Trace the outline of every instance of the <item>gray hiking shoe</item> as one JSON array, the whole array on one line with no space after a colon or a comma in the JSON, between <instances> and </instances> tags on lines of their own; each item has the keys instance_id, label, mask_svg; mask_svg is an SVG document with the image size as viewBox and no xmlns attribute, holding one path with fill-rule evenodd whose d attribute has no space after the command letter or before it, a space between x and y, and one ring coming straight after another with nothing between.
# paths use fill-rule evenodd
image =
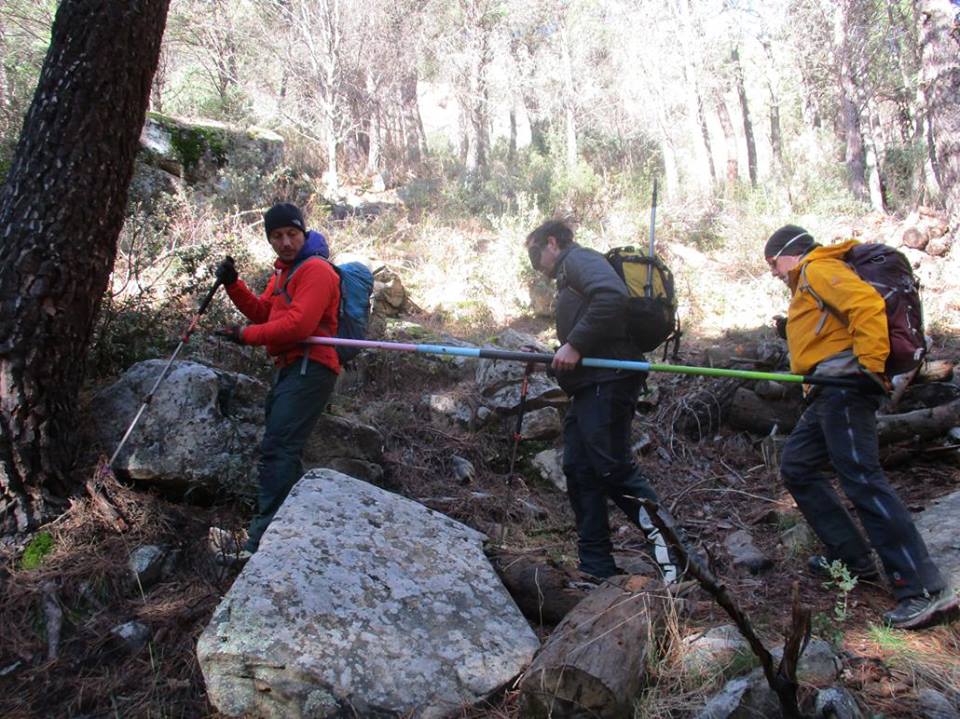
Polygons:
<instances>
[{"instance_id":1,"label":"gray hiking shoe","mask_svg":"<svg viewBox=\"0 0 960 719\"><path fill-rule=\"evenodd\" d=\"M892 627L902 629L921 629L937 623L960 610L960 596L950 587L939 592L923 596L910 597L900 600L895 608L883 615L884 621Z\"/></svg>"}]
</instances>

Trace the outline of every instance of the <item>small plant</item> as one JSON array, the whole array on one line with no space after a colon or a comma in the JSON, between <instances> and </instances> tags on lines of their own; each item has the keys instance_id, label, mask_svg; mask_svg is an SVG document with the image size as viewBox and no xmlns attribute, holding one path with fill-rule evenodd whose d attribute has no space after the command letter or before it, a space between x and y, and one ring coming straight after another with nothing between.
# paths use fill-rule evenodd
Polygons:
<instances>
[{"instance_id":1,"label":"small plant","mask_svg":"<svg viewBox=\"0 0 960 719\"><path fill-rule=\"evenodd\" d=\"M47 532L40 532L32 539L25 549L21 559L21 568L25 570L33 570L39 568L45 558L52 552L54 545L54 541L52 535Z\"/></svg>"},{"instance_id":2,"label":"small plant","mask_svg":"<svg viewBox=\"0 0 960 719\"><path fill-rule=\"evenodd\" d=\"M832 614L818 613L813 622L816 631L834 644L839 644L844 636L841 626L849 617L848 606L850 592L856 587L858 580L841 560L835 560L826 566L831 578L823 583L823 588L837 592L836 593Z\"/></svg>"}]
</instances>

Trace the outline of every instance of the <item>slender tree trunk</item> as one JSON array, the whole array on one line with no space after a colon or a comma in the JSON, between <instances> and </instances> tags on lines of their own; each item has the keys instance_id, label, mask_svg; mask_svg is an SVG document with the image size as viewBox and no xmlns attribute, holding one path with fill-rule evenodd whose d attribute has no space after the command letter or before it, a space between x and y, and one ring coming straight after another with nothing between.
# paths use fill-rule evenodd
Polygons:
<instances>
[{"instance_id":1,"label":"slender tree trunk","mask_svg":"<svg viewBox=\"0 0 960 719\"><path fill-rule=\"evenodd\" d=\"M402 113L401 112L406 157L409 162L418 163L426 152L425 134L419 109L418 96L418 76L416 70L410 70L403 76L400 86Z\"/></svg>"},{"instance_id":2,"label":"slender tree trunk","mask_svg":"<svg viewBox=\"0 0 960 719\"><path fill-rule=\"evenodd\" d=\"M381 158L382 132L381 111L378 96L377 84L369 68L365 72L365 85L369 109L368 130L368 143L366 163L366 174L373 175L380 172Z\"/></svg>"},{"instance_id":3,"label":"slender tree trunk","mask_svg":"<svg viewBox=\"0 0 960 719\"><path fill-rule=\"evenodd\" d=\"M563 79L563 89L562 93L563 99L565 138L565 156L566 166L571 169L577 166L578 158L578 147L575 114L575 100L576 92L574 86L573 72L569 46L568 31L564 20L560 28L560 38L561 60Z\"/></svg>"},{"instance_id":4,"label":"slender tree trunk","mask_svg":"<svg viewBox=\"0 0 960 719\"><path fill-rule=\"evenodd\" d=\"M770 65L766 77L766 84L769 100L770 138L771 150L773 155L776 171L779 177L783 177L785 168L784 160L779 97L774 87L774 83L771 76L774 59L769 41L763 40L762 45L766 57Z\"/></svg>"},{"instance_id":5,"label":"slender tree trunk","mask_svg":"<svg viewBox=\"0 0 960 719\"><path fill-rule=\"evenodd\" d=\"M946 211L954 242L960 235L960 24L955 19L958 8L946 0L915 0L915 8L919 27L922 63L921 82L925 107L928 148L933 170Z\"/></svg>"},{"instance_id":6,"label":"slender tree trunk","mask_svg":"<svg viewBox=\"0 0 960 719\"><path fill-rule=\"evenodd\" d=\"M53 26L51 42L5 185L0 193L0 349L0 528L26 530L43 520L50 496L70 490L67 470L75 449L75 405L83 374L83 361L115 256L117 239L123 222L127 194L158 57L169 0L100 0L61 0Z\"/></svg>"},{"instance_id":7,"label":"slender tree trunk","mask_svg":"<svg viewBox=\"0 0 960 719\"><path fill-rule=\"evenodd\" d=\"M855 23L851 22L852 0L842 0L836 5L834 28L834 47L837 58L837 71L840 90L841 120L841 129L845 147L844 158L848 173L848 185L855 198L866 202L869 198L866 176L866 163L860 113L858 105L859 90L852 63L851 48L854 44L853 36L860 33Z\"/></svg>"},{"instance_id":8,"label":"slender tree trunk","mask_svg":"<svg viewBox=\"0 0 960 719\"><path fill-rule=\"evenodd\" d=\"M728 192L733 190L739 178L739 167L736 136L726 102L721 92L717 91L715 95L715 107L724 134L727 158L726 184Z\"/></svg>"},{"instance_id":9,"label":"slender tree trunk","mask_svg":"<svg viewBox=\"0 0 960 719\"><path fill-rule=\"evenodd\" d=\"M702 95L699 86L695 86L696 100L697 119L703 144L705 149L711 185L715 188L717 181L717 176L715 163L709 131L704 110L704 104Z\"/></svg>"},{"instance_id":10,"label":"slender tree trunk","mask_svg":"<svg viewBox=\"0 0 960 719\"><path fill-rule=\"evenodd\" d=\"M865 161L867 172L867 178L870 201L873 210L882 213L886 211L883 193L883 187L881 177L881 168L879 162L879 157L882 146L882 138L878 138L879 129L879 123L874 121L868 110L866 116L868 123L869 132L865 134Z\"/></svg>"},{"instance_id":11,"label":"slender tree trunk","mask_svg":"<svg viewBox=\"0 0 960 719\"><path fill-rule=\"evenodd\" d=\"M740 60L738 48L734 48L731 53L731 58L733 65L738 96L741 109L747 152L748 173L751 186L755 188L757 184L757 154L753 128L750 116L748 101L745 86L742 66Z\"/></svg>"}]
</instances>

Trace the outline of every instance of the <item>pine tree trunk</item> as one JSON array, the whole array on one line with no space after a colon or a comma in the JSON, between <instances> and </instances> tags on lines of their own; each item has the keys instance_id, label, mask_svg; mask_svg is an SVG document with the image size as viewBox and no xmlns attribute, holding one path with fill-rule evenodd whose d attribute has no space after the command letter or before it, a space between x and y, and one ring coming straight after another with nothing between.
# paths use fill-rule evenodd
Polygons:
<instances>
[{"instance_id":1,"label":"pine tree trunk","mask_svg":"<svg viewBox=\"0 0 960 719\"><path fill-rule=\"evenodd\" d=\"M0 530L27 530L44 518L49 496L68 492L67 470L74 453L74 410L83 375L83 361L116 253L116 242L123 223L127 194L158 57L169 0L62 0L53 25L51 42L6 182L0 194L0 373Z\"/></svg>"},{"instance_id":2,"label":"pine tree trunk","mask_svg":"<svg viewBox=\"0 0 960 719\"><path fill-rule=\"evenodd\" d=\"M960 23L955 19L959 9L947 0L914 0L920 36L922 64L922 86L925 106L928 146L935 176L948 217L954 241L960 234Z\"/></svg>"},{"instance_id":3,"label":"pine tree trunk","mask_svg":"<svg viewBox=\"0 0 960 719\"><path fill-rule=\"evenodd\" d=\"M756 145L746 92L742 68L738 48L733 48L731 56L734 69L738 96L741 109L747 150L748 175L752 188L757 186L757 156Z\"/></svg>"},{"instance_id":4,"label":"pine tree trunk","mask_svg":"<svg viewBox=\"0 0 960 719\"><path fill-rule=\"evenodd\" d=\"M844 0L837 5L834 27L834 47L838 63L837 68L840 91L841 119L841 130L845 148L845 162L848 172L848 185L855 198L862 201L868 201L869 197L866 175L865 149L862 134L860 113L857 100L859 92L851 57L851 48L855 43L850 34L855 32L855 23L851 22L852 5L851 0Z\"/></svg>"},{"instance_id":5,"label":"pine tree trunk","mask_svg":"<svg viewBox=\"0 0 960 719\"><path fill-rule=\"evenodd\" d=\"M716 109L724 135L727 155L727 168L726 177L727 193L732 192L739 178L739 168L736 137L728 108L722 94L718 91L715 98Z\"/></svg>"}]
</instances>

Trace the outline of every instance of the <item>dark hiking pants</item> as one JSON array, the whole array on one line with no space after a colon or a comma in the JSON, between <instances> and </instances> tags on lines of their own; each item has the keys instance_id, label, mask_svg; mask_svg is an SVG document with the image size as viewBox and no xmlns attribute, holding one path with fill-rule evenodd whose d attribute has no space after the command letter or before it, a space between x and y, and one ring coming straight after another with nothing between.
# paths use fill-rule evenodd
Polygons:
<instances>
[{"instance_id":1,"label":"dark hiking pants","mask_svg":"<svg viewBox=\"0 0 960 719\"><path fill-rule=\"evenodd\" d=\"M870 556L870 550L822 469L828 459L839 476L840 486L854 507L874 549L877 553L898 599L941 590L945 584L906 508L886 479L879 462L876 414L880 399L851 390L825 387L803 414L782 451L781 474L785 484L809 524L826 547L828 560L840 559L849 566L863 566Z\"/></svg>"},{"instance_id":2,"label":"dark hiking pants","mask_svg":"<svg viewBox=\"0 0 960 719\"><path fill-rule=\"evenodd\" d=\"M332 370L314 361L303 363L298 361L280 370L266 400L266 424L259 462L259 489L257 513L251 522L245 549L254 552L258 547L261 537L289 492L303 474L302 451L320 415L325 409L335 384L337 376Z\"/></svg>"},{"instance_id":3,"label":"dark hiking pants","mask_svg":"<svg viewBox=\"0 0 960 719\"><path fill-rule=\"evenodd\" d=\"M607 499L611 498L628 518L648 534L650 526L645 513L641 524L641 506L634 496L658 501L657 495L637 466L631 448L631 427L640 388L640 375L632 375L622 379L584 387L575 393L565 418L563 468L566 476L568 496L575 516L578 533L578 549L581 571L603 578L619 573L612 555Z\"/></svg>"}]
</instances>

